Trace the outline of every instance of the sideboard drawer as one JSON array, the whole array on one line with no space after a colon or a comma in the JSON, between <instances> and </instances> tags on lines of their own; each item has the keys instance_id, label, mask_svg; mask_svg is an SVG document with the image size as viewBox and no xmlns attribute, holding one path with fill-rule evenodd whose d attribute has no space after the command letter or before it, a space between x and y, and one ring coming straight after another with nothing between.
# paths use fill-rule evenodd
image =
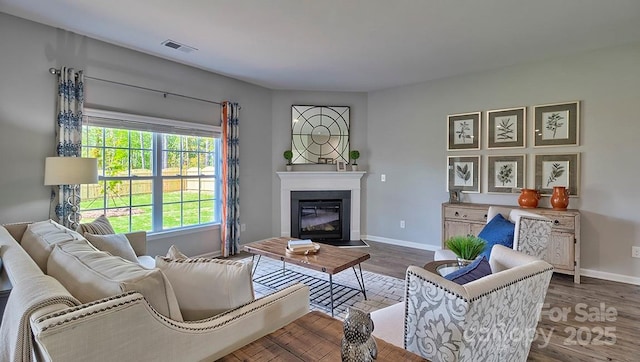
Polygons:
<instances>
[{"instance_id":1,"label":"sideboard drawer","mask_svg":"<svg viewBox=\"0 0 640 362\"><path fill-rule=\"evenodd\" d=\"M553 222L553 229L575 230L575 215L559 215L559 212L539 212L544 216L552 220Z\"/></svg>"},{"instance_id":2,"label":"sideboard drawer","mask_svg":"<svg viewBox=\"0 0 640 362\"><path fill-rule=\"evenodd\" d=\"M487 211L480 209L474 209L454 206L445 208L445 213L444 217L448 219L455 219L460 220L480 222L485 223L487 216Z\"/></svg>"}]
</instances>

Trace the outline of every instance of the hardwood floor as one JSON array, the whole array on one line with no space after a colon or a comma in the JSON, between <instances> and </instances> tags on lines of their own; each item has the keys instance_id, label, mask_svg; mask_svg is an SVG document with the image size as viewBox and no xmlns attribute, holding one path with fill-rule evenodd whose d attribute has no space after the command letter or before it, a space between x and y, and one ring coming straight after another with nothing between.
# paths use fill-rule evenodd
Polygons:
<instances>
[{"instance_id":1,"label":"hardwood floor","mask_svg":"<svg viewBox=\"0 0 640 362\"><path fill-rule=\"evenodd\" d=\"M572 275L554 274L548 290L540 321L537 330L538 334L532 345L528 361L640 361L638 338L640 334L640 286L608 281L586 277L581 277L581 284L574 284ZM433 260L433 252L367 241L370 246L367 250L372 257L361 266L366 270L403 279L406 268L410 265L422 265Z\"/></svg>"}]
</instances>

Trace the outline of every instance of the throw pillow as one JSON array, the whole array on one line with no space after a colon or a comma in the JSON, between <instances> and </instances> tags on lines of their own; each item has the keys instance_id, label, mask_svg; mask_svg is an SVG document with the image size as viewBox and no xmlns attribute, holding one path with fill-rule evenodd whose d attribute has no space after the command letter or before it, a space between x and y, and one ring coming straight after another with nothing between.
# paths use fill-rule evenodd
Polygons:
<instances>
[{"instance_id":1,"label":"throw pillow","mask_svg":"<svg viewBox=\"0 0 640 362\"><path fill-rule=\"evenodd\" d=\"M252 268L252 263L205 258L173 259L156 256L156 267L160 269L168 279L174 290L180 310L185 321L191 321L205 319L242 305L254 300L254 294L251 274Z\"/></svg>"},{"instance_id":2,"label":"throw pillow","mask_svg":"<svg viewBox=\"0 0 640 362\"><path fill-rule=\"evenodd\" d=\"M178 248L174 245L172 245L169 249L166 255L167 258L174 259L187 259L188 257L184 254L180 252Z\"/></svg>"},{"instance_id":3,"label":"throw pillow","mask_svg":"<svg viewBox=\"0 0 640 362\"><path fill-rule=\"evenodd\" d=\"M476 259L470 264L458 270L444 276L445 279L450 280L458 284L462 285L473 281L479 279L492 273L490 265L487 260L484 256L483 256Z\"/></svg>"},{"instance_id":4,"label":"throw pillow","mask_svg":"<svg viewBox=\"0 0 640 362\"><path fill-rule=\"evenodd\" d=\"M118 256L133 262L138 263L137 257L127 237L123 234L96 235L88 233L84 233L85 238L94 246L99 250L105 251L114 256Z\"/></svg>"},{"instance_id":5,"label":"throw pillow","mask_svg":"<svg viewBox=\"0 0 640 362\"><path fill-rule=\"evenodd\" d=\"M107 219L105 215L101 215L96 219L92 222L88 223L79 224L76 230L81 234L90 233L90 234L99 235L115 234L114 230L108 219Z\"/></svg>"},{"instance_id":6,"label":"throw pillow","mask_svg":"<svg viewBox=\"0 0 640 362\"><path fill-rule=\"evenodd\" d=\"M484 251L479 255L484 256L489 260L492 247L497 244L507 246L505 247L513 248L515 224L504 218L501 214L497 214L489 223L487 223L478 235L478 237L486 241L486 245Z\"/></svg>"}]
</instances>

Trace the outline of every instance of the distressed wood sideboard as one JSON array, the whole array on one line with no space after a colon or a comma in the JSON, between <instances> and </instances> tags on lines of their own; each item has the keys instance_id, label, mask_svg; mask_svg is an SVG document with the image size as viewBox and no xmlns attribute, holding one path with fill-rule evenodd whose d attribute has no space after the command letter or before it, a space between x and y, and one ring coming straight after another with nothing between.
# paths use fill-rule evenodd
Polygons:
<instances>
[{"instance_id":1,"label":"distressed wood sideboard","mask_svg":"<svg viewBox=\"0 0 640 362\"><path fill-rule=\"evenodd\" d=\"M552 234L544 260L553 265L556 272L565 274L574 275L574 283L580 283L580 212L576 210L559 211L548 208L525 209L525 210L545 216L553 221L553 227ZM472 234L477 236L487 222L487 214L490 204L459 203L442 203L442 247L450 236ZM501 205L493 205L497 206L514 208L517 206Z\"/></svg>"}]
</instances>

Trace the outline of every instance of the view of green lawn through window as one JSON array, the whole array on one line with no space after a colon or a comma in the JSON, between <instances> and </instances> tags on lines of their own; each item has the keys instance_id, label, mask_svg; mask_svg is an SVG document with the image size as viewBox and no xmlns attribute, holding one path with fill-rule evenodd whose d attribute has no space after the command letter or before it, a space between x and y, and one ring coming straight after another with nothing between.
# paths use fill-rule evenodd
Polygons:
<instances>
[{"instance_id":1,"label":"view of green lawn through window","mask_svg":"<svg viewBox=\"0 0 640 362\"><path fill-rule=\"evenodd\" d=\"M215 170L219 163L219 138L168 134L84 125L82 156L98 158L100 181L94 185L81 185L81 214L84 222L88 222L103 214L107 216L117 233L135 231L159 231L204 224L219 222L220 217L217 204L219 189ZM158 169L154 170L154 163Z\"/></svg>"}]
</instances>

